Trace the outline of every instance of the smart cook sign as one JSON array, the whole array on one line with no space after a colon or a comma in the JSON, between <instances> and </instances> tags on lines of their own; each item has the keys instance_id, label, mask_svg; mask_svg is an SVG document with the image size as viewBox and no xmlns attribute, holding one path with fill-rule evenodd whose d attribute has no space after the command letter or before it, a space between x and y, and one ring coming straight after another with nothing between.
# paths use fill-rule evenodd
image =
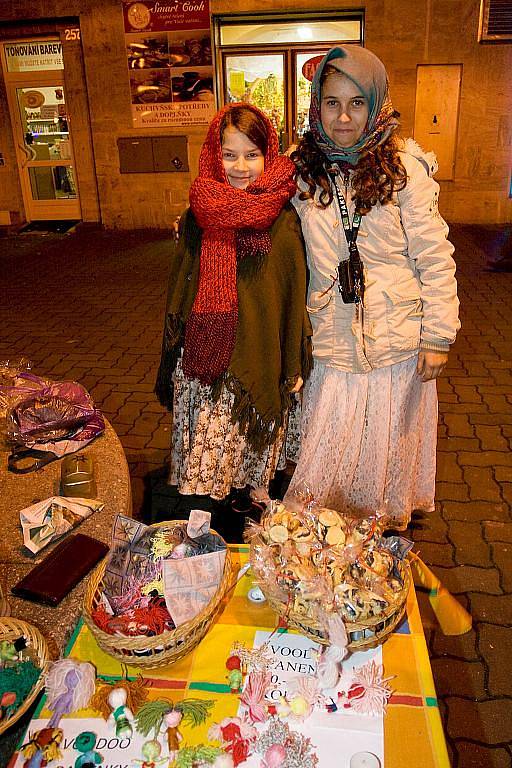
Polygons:
<instances>
[{"instance_id":1,"label":"smart cook sign","mask_svg":"<svg viewBox=\"0 0 512 768\"><path fill-rule=\"evenodd\" d=\"M130 33L152 31L150 32L167 31L181 29L200 29L209 28L210 24L209 5L209 0L153 0L155 2L125 1L123 9L124 13L125 32Z\"/></svg>"}]
</instances>

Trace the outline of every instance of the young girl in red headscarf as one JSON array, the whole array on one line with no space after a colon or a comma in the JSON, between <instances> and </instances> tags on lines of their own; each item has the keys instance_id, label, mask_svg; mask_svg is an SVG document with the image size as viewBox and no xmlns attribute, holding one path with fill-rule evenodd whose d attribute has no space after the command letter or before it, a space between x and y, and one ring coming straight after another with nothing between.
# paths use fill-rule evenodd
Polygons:
<instances>
[{"instance_id":1,"label":"young girl in red headscarf","mask_svg":"<svg viewBox=\"0 0 512 768\"><path fill-rule=\"evenodd\" d=\"M310 368L310 326L305 308L306 266L299 219L289 201L295 192L294 165L287 157L279 157L277 136L268 118L251 104L232 104L222 108L212 122L200 156L199 173L190 190L190 207L181 219L179 241L172 258L162 356L156 390L161 402L173 410L173 426L169 483L177 486L182 495L198 495L223 500L234 490L268 485L282 459L291 394L298 391Z\"/></svg>"}]
</instances>

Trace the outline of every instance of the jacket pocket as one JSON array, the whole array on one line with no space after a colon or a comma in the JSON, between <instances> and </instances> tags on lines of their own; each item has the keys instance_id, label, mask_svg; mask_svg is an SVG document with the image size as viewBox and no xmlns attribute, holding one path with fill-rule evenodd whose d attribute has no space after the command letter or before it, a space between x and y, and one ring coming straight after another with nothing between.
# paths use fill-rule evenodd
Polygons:
<instances>
[{"instance_id":1,"label":"jacket pocket","mask_svg":"<svg viewBox=\"0 0 512 768\"><path fill-rule=\"evenodd\" d=\"M386 300L386 314L390 347L401 350L414 349L419 346L422 319L423 315L422 300L416 282L413 286L394 286L383 290Z\"/></svg>"},{"instance_id":2,"label":"jacket pocket","mask_svg":"<svg viewBox=\"0 0 512 768\"><path fill-rule=\"evenodd\" d=\"M308 313L315 314L324 310L329 306L333 298L333 286L323 291L311 291L308 297L307 306Z\"/></svg>"}]
</instances>

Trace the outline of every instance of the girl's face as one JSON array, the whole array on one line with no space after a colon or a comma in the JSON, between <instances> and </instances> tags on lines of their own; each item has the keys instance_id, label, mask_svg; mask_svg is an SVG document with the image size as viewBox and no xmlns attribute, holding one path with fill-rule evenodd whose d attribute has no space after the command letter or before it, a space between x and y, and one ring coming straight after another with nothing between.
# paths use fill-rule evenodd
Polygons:
<instances>
[{"instance_id":1,"label":"girl's face","mask_svg":"<svg viewBox=\"0 0 512 768\"><path fill-rule=\"evenodd\" d=\"M340 148L348 148L357 143L367 124L369 112L367 99L353 81L340 73L329 75L322 86L321 101L321 120L323 129L326 135Z\"/></svg>"},{"instance_id":2,"label":"girl's face","mask_svg":"<svg viewBox=\"0 0 512 768\"><path fill-rule=\"evenodd\" d=\"M264 156L260 149L243 133L231 125L224 130L222 144L222 156L223 164L229 184L237 189L245 189L263 174L264 166Z\"/></svg>"}]
</instances>

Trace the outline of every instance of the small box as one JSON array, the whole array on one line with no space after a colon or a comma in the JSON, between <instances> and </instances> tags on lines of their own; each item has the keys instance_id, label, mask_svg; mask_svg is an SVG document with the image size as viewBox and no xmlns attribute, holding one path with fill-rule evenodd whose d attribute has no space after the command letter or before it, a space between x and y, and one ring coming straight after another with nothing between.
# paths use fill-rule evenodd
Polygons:
<instances>
[{"instance_id":1,"label":"small box","mask_svg":"<svg viewBox=\"0 0 512 768\"><path fill-rule=\"evenodd\" d=\"M97 491L94 476L93 460L88 456L79 454L68 456L63 460L61 468L61 493L63 497L86 498L96 498Z\"/></svg>"}]
</instances>

